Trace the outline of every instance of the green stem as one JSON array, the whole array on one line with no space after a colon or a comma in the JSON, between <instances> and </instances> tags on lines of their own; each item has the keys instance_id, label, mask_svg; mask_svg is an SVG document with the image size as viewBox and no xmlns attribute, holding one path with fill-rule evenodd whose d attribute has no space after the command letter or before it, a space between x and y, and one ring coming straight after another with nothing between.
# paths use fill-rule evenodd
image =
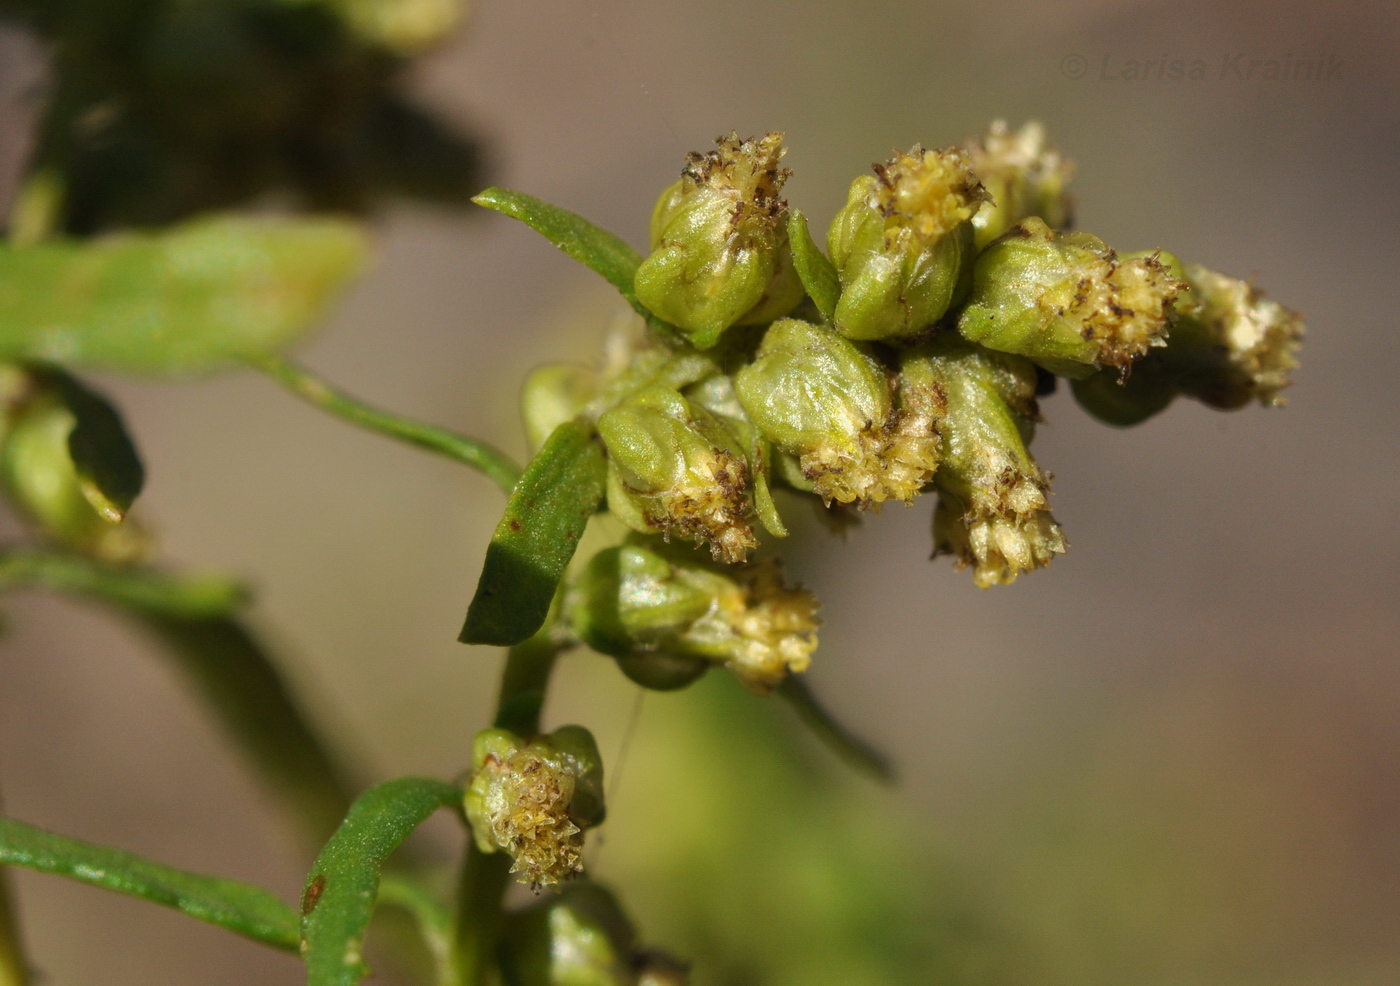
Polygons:
<instances>
[{"instance_id":1,"label":"green stem","mask_svg":"<svg viewBox=\"0 0 1400 986\"><path fill-rule=\"evenodd\" d=\"M254 357L250 363L268 374L296 395L328 412L352 423L451 458L483 473L509 494L522 473L520 467L505 454L487 443L375 408L352 397L291 362L276 356Z\"/></svg>"},{"instance_id":2,"label":"green stem","mask_svg":"<svg viewBox=\"0 0 1400 986\"><path fill-rule=\"evenodd\" d=\"M28 986L30 979L16 911L13 902L7 873L4 867L0 867L0 986ZM3 802L0 800L0 813L3 813Z\"/></svg>"},{"instance_id":3,"label":"green stem","mask_svg":"<svg viewBox=\"0 0 1400 986\"><path fill-rule=\"evenodd\" d=\"M455 965L459 986L485 986L495 966L495 948L503 915L502 902L509 879L511 860L505 853L482 853L469 837L459 882L454 948ZM548 682L560 649L559 645L549 639L550 629L547 625L539 634L510 650L502 676L494 725L525 735L537 733Z\"/></svg>"}]
</instances>

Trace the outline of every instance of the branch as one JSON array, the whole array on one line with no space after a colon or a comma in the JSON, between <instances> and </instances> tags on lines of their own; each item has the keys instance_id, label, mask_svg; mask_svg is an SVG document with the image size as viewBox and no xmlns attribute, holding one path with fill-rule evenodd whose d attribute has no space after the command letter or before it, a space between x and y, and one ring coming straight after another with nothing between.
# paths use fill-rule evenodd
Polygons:
<instances>
[{"instance_id":1,"label":"branch","mask_svg":"<svg viewBox=\"0 0 1400 986\"><path fill-rule=\"evenodd\" d=\"M327 412L359 426L451 458L483 473L508 494L521 474L521 468L504 453L487 443L440 428L384 411L364 403L337 389L294 363L277 356L261 356L250 359L250 364L266 373L294 394Z\"/></svg>"}]
</instances>

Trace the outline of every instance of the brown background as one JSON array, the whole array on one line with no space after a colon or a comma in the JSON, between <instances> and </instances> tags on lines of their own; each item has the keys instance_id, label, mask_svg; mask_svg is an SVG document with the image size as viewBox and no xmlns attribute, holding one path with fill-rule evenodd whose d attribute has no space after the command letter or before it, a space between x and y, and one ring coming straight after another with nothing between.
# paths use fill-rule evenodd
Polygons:
<instances>
[{"instance_id":1,"label":"brown background","mask_svg":"<svg viewBox=\"0 0 1400 986\"><path fill-rule=\"evenodd\" d=\"M1051 3L562 3L484 1L465 36L425 63L413 84L490 141L498 181L571 207L641 244L651 200L689 151L725 131L787 130L792 200L823 223L841 201L847 181L898 146L951 143L995 118L1040 118L1079 167L1080 225L1127 249L1158 246L1257 282L1309 317L1305 363L1286 409L1220 415L1186 403L1131 433L1097 427L1063 394L1049 400L1036 454L1057 475L1055 509L1074 547L1048 570L989 593L927 556L928 502L875 517L845 543L814 537L785 549L792 570L822 595L827 623L814 679L852 723L899 752L907 777L900 800L928 838L927 851L958 860L1019 933L1039 983L1400 983L1400 678L1397 668L1400 435L1394 379L1400 250L1400 10L1391 4ZM452 642L501 501L486 481L445 462L338 425L246 373L193 386L112 381L151 466L142 508L179 564L248 574L259 590L258 615L289 655L291 673L319 714L376 775L457 771L487 710L498 656ZM249 779L145 643L93 610L37 596L7 606L12 631L0 646L0 776L15 816L191 867L264 881L294 897L302 863ZM380 217L377 266L303 356L312 367L372 401L521 448L512 393L523 372L551 355L587 358L617 300L589 274L508 220L402 208ZM19 874L23 916L48 984L295 983L297 965L181 917L49 878ZM550 718L586 720L614 750L633 694L602 662L573 658ZM1285 82L1220 76L1235 59L1334 58L1340 77ZM1204 59L1206 80L1124 79L1130 61ZM632 774L614 813L643 815L647 779ZM19 74L13 48L2 49L5 78Z\"/></svg>"}]
</instances>

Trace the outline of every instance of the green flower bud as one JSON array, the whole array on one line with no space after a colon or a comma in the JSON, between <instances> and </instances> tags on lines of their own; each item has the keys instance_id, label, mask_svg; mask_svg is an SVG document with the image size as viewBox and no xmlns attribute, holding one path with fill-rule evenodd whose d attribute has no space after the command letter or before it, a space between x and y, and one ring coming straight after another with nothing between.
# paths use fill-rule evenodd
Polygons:
<instances>
[{"instance_id":1,"label":"green flower bud","mask_svg":"<svg viewBox=\"0 0 1400 986\"><path fill-rule=\"evenodd\" d=\"M762 435L781 451L796 458L802 475L825 500L869 506L891 498L909 502L931 478L938 462L939 439L934 430L930 408L895 402L889 379L881 366L833 330L786 318L771 325L752 363L733 376L736 394Z\"/></svg>"},{"instance_id":2,"label":"green flower bud","mask_svg":"<svg viewBox=\"0 0 1400 986\"><path fill-rule=\"evenodd\" d=\"M608 508L627 525L642 532L676 533L689 539L709 544L714 558L728 562L742 562L757 542L748 520L750 470L743 447L715 416L667 387L646 388L600 416L597 426L609 453Z\"/></svg>"},{"instance_id":3,"label":"green flower bud","mask_svg":"<svg viewBox=\"0 0 1400 986\"><path fill-rule=\"evenodd\" d=\"M681 329L698 348L710 348L728 326L741 323L756 324L783 315L799 303L804 294L790 259L786 259L786 204L779 194L791 171L778 165L786 152L780 132L742 141L733 133L717 140L717 148L707 154L692 153L679 181L663 192L652 214L651 233L653 252L638 268L633 285L639 301L657 316Z\"/></svg>"},{"instance_id":4,"label":"green flower bud","mask_svg":"<svg viewBox=\"0 0 1400 986\"><path fill-rule=\"evenodd\" d=\"M934 519L935 554L950 553L961 567L972 566L978 587L1012 583L1020 572L1044 566L1066 547L1064 536L1048 509L1049 478L1026 450L1038 414L1035 402L1036 370L1027 361L988 352L947 334L929 345L905 354L902 363L902 386L941 408L937 424L944 441L944 457L934 480L940 496Z\"/></svg>"},{"instance_id":5,"label":"green flower bud","mask_svg":"<svg viewBox=\"0 0 1400 986\"><path fill-rule=\"evenodd\" d=\"M809 591L786 586L780 565L772 559L729 570L709 566L658 545L627 544L599 552L572 585L566 605L576 633L590 648L616 658L625 674L646 687L665 690L685 686L714 664L724 664L752 690L765 694L779 685L788 673L806 671L817 644L818 604Z\"/></svg>"},{"instance_id":6,"label":"green flower bud","mask_svg":"<svg viewBox=\"0 0 1400 986\"><path fill-rule=\"evenodd\" d=\"M605 888L586 880L573 883L552 899L511 916L502 938L501 967L506 986L634 986L637 982L631 962L635 933L613 896Z\"/></svg>"},{"instance_id":7,"label":"green flower bud","mask_svg":"<svg viewBox=\"0 0 1400 986\"><path fill-rule=\"evenodd\" d=\"M827 244L842 287L834 318L836 328L849 338L873 340L915 336L937 321L966 290L967 268L973 255L973 232L969 221L988 196L968 167L968 158L958 150L926 151L918 146L875 168L876 175L857 178L850 187L846 204L831 223Z\"/></svg>"},{"instance_id":8,"label":"green flower bud","mask_svg":"<svg viewBox=\"0 0 1400 986\"><path fill-rule=\"evenodd\" d=\"M572 420L583 412L598 390L598 374L590 368L563 364L551 364L534 369L526 378L521 395L522 416L529 444L532 449L538 449L558 426Z\"/></svg>"},{"instance_id":9,"label":"green flower bud","mask_svg":"<svg viewBox=\"0 0 1400 986\"><path fill-rule=\"evenodd\" d=\"M1054 230L1072 227L1072 200L1065 190L1073 174L1074 166L1047 144L1044 126L1032 120L1014 132L998 119L981 137L965 141L964 146L972 169L989 193L990 201L982 206L972 218L975 244L979 251L1016 224L1032 216L1038 217Z\"/></svg>"},{"instance_id":10,"label":"green flower bud","mask_svg":"<svg viewBox=\"0 0 1400 986\"><path fill-rule=\"evenodd\" d=\"M958 330L968 339L991 349L1025 356L1054 372L1073 377L1085 377L1100 363L1122 370L1153 348L1163 345L1173 320L1175 300L1187 285L1172 273L1164 254L1132 254L1119 256L1096 237L1085 233L1055 233L1039 218L1031 216L981 252L974 267L971 298L959 317Z\"/></svg>"},{"instance_id":11,"label":"green flower bud","mask_svg":"<svg viewBox=\"0 0 1400 986\"><path fill-rule=\"evenodd\" d=\"M1134 425L1167 407L1179 392L1218 409L1237 409L1256 399L1264 406L1282 405L1281 390L1289 385L1304 331L1300 314L1278 304L1246 282L1194 266L1181 270L1178 264L1172 271L1184 277L1190 288L1178 303L1178 316L1166 345L1134 365L1127 379L1104 371L1073 384L1076 400L1098 419L1120 426Z\"/></svg>"},{"instance_id":12,"label":"green flower bud","mask_svg":"<svg viewBox=\"0 0 1400 986\"><path fill-rule=\"evenodd\" d=\"M686 986L687 966L661 952L637 948L635 930L613 895L606 888L587 880L579 880L539 904L508 916L502 937L501 970L505 986Z\"/></svg>"},{"instance_id":13,"label":"green flower bud","mask_svg":"<svg viewBox=\"0 0 1400 986\"><path fill-rule=\"evenodd\" d=\"M1103 369L1085 378L1072 380L1072 390L1077 403L1098 420L1117 427L1132 427L1166 409L1179 393L1177 386L1163 369L1160 358L1155 354L1135 363L1126 379L1119 371ZM1174 329L1169 347L1176 344L1178 332Z\"/></svg>"},{"instance_id":14,"label":"green flower bud","mask_svg":"<svg viewBox=\"0 0 1400 986\"><path fill-rule=\"evenodd\" d=\"M1301 315L1273 301L1245 281L1231 278L1196 265L1185 270L1195 304L1184 311L1165 349L1159 354L1163 369L1184 393L1221 410L1236 408L1255 400L1266 407L1283 404L1280 392L1290 385L1304 331Z\"/></svg>"},{"instance_id":15,"label":"green flower bud","mask_svg":"<svg viewBox=\"0 0 1400 986\"><path fill-rule=\"evenodd\" d=\"M84 487L69 453L68 439L76 424L75 416L56 392L40 392L12 407L9 430L0 453L0 477L12 502L44 535L113 564L141 561L150 546L147 535L130 516L123 519L111 516L110 507L97 490Z\"/></svg>"},{"instance_id":16,"label":"green flower bud","mask_svg":"<svg viewBox=\"0 0 1400 986\"><path fill-rule=\"evenodd\" d=\"M591 734L580 726L564 726L550 734L526 740L504 729L485 729L475 737L473 748L473 772L463 803L478 848L486 854L505 850L515 861L510 871L534 888L559 883L582 871L582 831L604 820L603 763Z\"/></svg>"}]
</instances>

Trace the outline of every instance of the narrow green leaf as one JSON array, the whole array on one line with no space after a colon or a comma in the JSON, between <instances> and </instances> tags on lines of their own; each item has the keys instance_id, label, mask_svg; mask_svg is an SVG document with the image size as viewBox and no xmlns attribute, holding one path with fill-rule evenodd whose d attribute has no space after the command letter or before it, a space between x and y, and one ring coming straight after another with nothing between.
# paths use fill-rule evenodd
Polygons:
<instances>
[{"instance_id":1,"label":"narrow green leaf","mask_svg":"<svg viewBox=\"0 0 1400 986\"><path fill-rule=\"evenodd\" d=\"M378 898L381 868L385 860L420 824L439 808L461 806L462 790L452 785L432 779L402 778L376 786L357 799L343 823L323 849L310 872L303 894L301 926L303 956L308 970L308 986L353 986L367 973L361 953L363 941Z\"/></svg>"},{"instance_id":2,"label":"narrow green leaf","mask_svg":"<svg viewBox=\"0 0 1400 986\"><path fill-rule=\"evenodd\" d=\"M76 421L68 437L68 449L85 497L98 512L113 523L121 521L142 489L145 479L144 467L120 414L107 398L89 388L73 376L57 368L38 368L33 371L42 383L54 388Z\"/></svg>"},{"instance_id":3,"label":"narrow green leaf","mask_svg":"<svg viewBox=\"0 0 1400 986\"><path fill-rule=\"evenodd\" d=\"M617 236L593 224L577 214L524 193L493 187L474 196L473 202L521 221L538 232L568 255L598 273L621 292L634 307L638 307L633 290L633 279L642 259L637 251ZM639 308L642 314L649 314L643 309Z\"/></svg>"},{"instance_id":4,"label":"narrow green leaf","mask_svg":"<svg viewBox=\"0 0 1400 986\"><path fill-rule=\"evenodd\" d=\"M0 818L0 864L19 866L58 875L166 906L274 948L295 952L300 944L296 912L265 889L237 881L195 874L162 865L121 850L71 839L6 818Z\"/></svg>"},{"instance_id":5,"label":"narrow green leaf","mask_svg":"<svg viewBox=\"0 0 1400 986\"><path fill-rule=\"evenodd\" d=\"M841 290L837 271L812 237L805 217L800 210L792 209L789 216L788 225L789 242L796 270L807 292L822 315L828 322L832 321Z\"/></svg>"},{"instance_id":6,"label":"narrow green leaf","mask_svg":"<svg viewBox=\"0 0 1400 986\"><path fill-rule=\"evenodd\" d=\"M242 585L224 578L212 577L176 578L155 569L107 564L82 556L51 549L19 549L0 552L0 590L34 588L77 593L145 612L187 618L206 618L226 615L241 606L248 598Z\"/></svg>"},{"instance_id":7,"label":"narrow green leaf","mask_svg":"<svg viewBox=\"0 0 1400 986\"><path fill-rule=\"evenodd\" d=\"M895 772L887 756L840 724L825 707L819 703L806 681L799 675L789 675L777 691L788 702L803 723L835 754L854 768L886 784L894 783Z\"/></svg>"},{"instance_id":8,"label":"narrow green leaf","mask_svg":"<svg viewBox=\"0 0 1400 986\"><path fill-rule=\"evenodd\" d=\"M29 246L0 245L0 358L154 374L182 374L214 370L240 360L282 349L305 333L364 262L368 240L359 224L329 219L282 221L214 215L157 233L125 234L92 241L46 241Z\"/></svg>"},{"instance_id":9,"label":"narrow green leaf","mask_svg":"<svg viewBox=\"0 0 1400 986\"><path fill-rule=\"evenodd\" d=\"M480 580L459 639L464 643L509 646L522 642L538 631L547 617L556 589L590 517L601 507L605 491L606 461L592 426L576 420L559 426L532 460L513 491L489 547Z\"/></svg>"}]
</instances>

